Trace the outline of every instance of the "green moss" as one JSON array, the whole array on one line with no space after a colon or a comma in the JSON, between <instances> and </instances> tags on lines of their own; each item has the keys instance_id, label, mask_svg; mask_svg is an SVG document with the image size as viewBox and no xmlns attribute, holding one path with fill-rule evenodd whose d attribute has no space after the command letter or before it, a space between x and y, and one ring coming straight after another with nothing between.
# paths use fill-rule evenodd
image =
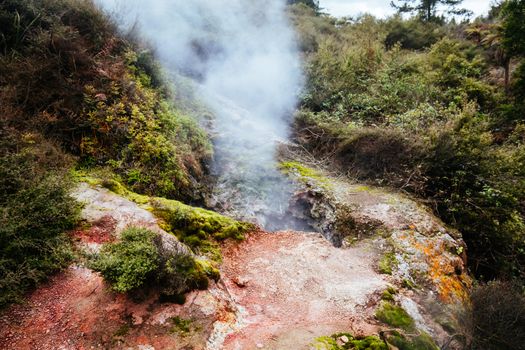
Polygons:
<instances>
[{"instance_id":1,"label":"green moss","mask_svg":"<svg viewBox=\"0 0 525 350\"><path fill-rule=\"evenodd\" d=\"M376 310L375 317L382 322L386 324L394 327L403 329L410 330L414 328L414 322L412 318L408 315L406 311L402 308L389 302L383 301L378 309Z\"/></svg>"},{"instance_id":2,"label":"green moss","mask_svg":"<svg viewBox=\"0 0 525 350\"><path fill-rule=\"evenodd\" d=\"M417 287L417 285L415 283L408 279L403 279L402 284L403 287L409 289L416 289Z\"/></svg>"},{"instance_id":3,"label":"green moss","mask_svg":"<svg viewBox=\"0 0 525 350\"><path fill-rule=\"evenodd\" d=\"M315 350L342 350L346 349L361 350L388 350L387 345L379 338L375 336L355 337L351 334L347 333L340 333L330 336L318 337L312 345ZM338 338L341 345L338 344ZM348 341L344 343L343 339Z\"/></svg>"},{"instance_id":4,"label":"green moss","mask_svg":"<svg viewBox=\"0 0 525 350\"><path fill-rule=\"evenodd\" d=\"M381 296L381 299L385 301L394 301L394 296L397 292L394 287L389 287L384 291L383 292Z\"/></svg>"},{"instance_id":5,"label":"green moss","mask_svg":"<svg viewBox=\"0 0 525 350\"><path fill-rule=\"evenodd\" d=\"M114 334L115 337L122 337L128 334L131 328L131 326L128 322L120 327L119 328Z\"/></svg>"},{"instance_id":6,"label":"green moss","mask_svg":"<svg viewBox=\"0 0 525 350\"><path fill-rule=\"evenodd\" d=\"M379 262L378 268L380 273L384 274L388 274L391 275L393 271L393 268L397 266L397 260L394 253L388 253L383 256Z\"/></svg>"},{"instance_id":7,"label":"green moss","mask_svg":"<svg viewBox=\"0 0 525 350\"><path fill-rule=\"evenodd\" d=\"M154 214L163 219L165 223L164 228L177 236L177 238L200 253L204 254L214 261L220 260L220 252L217 242L229 239L241 240L244 239L244 234L254 229L254 225L229 218L208 210L189 206L177 201L160 198L153 198L151 202Z\"/></svg>"},{"instance_id":8,"label":"green moss","mask_svg":"<svg viewBox=\"0 0 525 350\"><path fill-rule=\"evenodd\" d=\"M177 333L183 336L184 336L191 332L192 327L192 320L188 319L185 319L178 316L176 316L169 319L169 321L174 325L171 329L172 334L173 333Z\"/></svg>"},{"instance_id":9,"label":"green moss","mask_svg":"<svg viewBox=\"0 0 525 350\"><path fill-rule=\"evenodd\" d=\"M329 179L328 179L315 169L309 168L297 162L281 162L279 165L279 169L284 173L296 177L301 182L307 185L314 185L326 190L331 190L332 186Z\"/></svg>"},{"instance_id":10,"label":"green moss","mask_svg":"<svg viewBox=\"0 0 525 350\"><path fill-rule=\"evenodd\" d=\"M388 342L396 346L400 350L439 350L439 348L432 339L427 333L423 332L419 335L410 339L408 339L404 336L397 332L394 332L392 336L388 338Z\"/></svg>"}]
</instances>

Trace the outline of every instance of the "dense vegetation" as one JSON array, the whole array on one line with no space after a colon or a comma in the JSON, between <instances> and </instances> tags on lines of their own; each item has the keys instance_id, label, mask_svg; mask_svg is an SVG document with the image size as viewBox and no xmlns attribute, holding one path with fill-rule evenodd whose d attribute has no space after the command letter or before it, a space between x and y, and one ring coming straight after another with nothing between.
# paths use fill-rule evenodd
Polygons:
<instances>
[{"instance_id":1,"label":"dense vegetation","mask_svg":"<svg viewBox=\"0 0 525 350\"><path fill-rule=\"evenodd\" d=\"M26 290L35 286L53 272L67 265L73 257L65 231L75 226L79 207L69 196L70 181L63 169L64 163L69 162L54 146L32 134L20 135L14 130L8 128L0 122L0 308L12 302L18 302Z\"/></svg>"},{"instance_id":2,"label":"dense vegetation","mask_svg":"<svg viewBox=\"0 0 525 350\"><path fill-rule=\"evenodd\" d=\"M204 165L212 151L205 134L194 121L177 110L169 101L170 87L164 83L159 69L148 50L140 50L118 33L113 24L90 1L72 0L7 0L0 3L0 25L2 32L0 39L0 83L1 113L9 125L25 130L36 130L49 139L56 140L64 151L76 155L83 166L108 166L121 175L133 190L165 196L194 200L199 185L197 181L204 173Z\"/></svg>"},{"instance_id":3,"label":"dense vegetation","mask_svg":"<svg viewBox=\"0 0 525 350\"><path fill-rule=\"evenodd\" d=\"M99 11L91 1L77 0L7 0L0 2L0 272L0 307L20 299L24 292L33 287L51 273L69 264L72 254L66 232L76 224L78 206L68 194L72 181L69 170L74 167L85 169L104 167L116 174L134 191L190 201L200 201L200 179L206 174L205 165L211 155L211 147L205 132L171 102L177 93L166 81L151 54L120 33L108 18ZM127 281L125 272L112 270L109 262L106 266L118 290L124 290L140 284L143 275ZM188 272L195 262L192 258L180 262ZM188 283L183 287L171 288L180 292L188 288ZM147 265L140 272L147 275Z\"/></svg>"},{"instance_id":4,"label":"dense vegetation","mask_svg":"<svg viewBox=\"0 0 525 350\"><path fill-rule=\"evenodd\" d=\"M295 121L295 138L311 153L352 178L395 187L408 191L427 201L444 221L461 231L468 246L470 269L481 279L506 278L525 280L525 125L523 121L524 67L522 63L524 30L523 1L513 0L493 9L490 16L459 24L452 21L427 21L417 16L407 21L396 15L383 21L367 15L354 18L337 19L322 15L301 4L290 7L292 19L300 35L300 46L305 56L307 83ZM513 73L507 88L507 74L510 69Z\"/></svg>"}]
</instances>

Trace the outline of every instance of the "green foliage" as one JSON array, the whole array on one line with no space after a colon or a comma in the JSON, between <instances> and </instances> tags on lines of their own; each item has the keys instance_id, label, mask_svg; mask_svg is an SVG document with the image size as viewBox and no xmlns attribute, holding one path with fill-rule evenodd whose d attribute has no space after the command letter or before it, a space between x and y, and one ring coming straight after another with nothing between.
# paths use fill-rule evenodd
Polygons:
<instances>
[{"instance_id":1,"label":"green foliage","mask_svg":"<svg viewBox=\"0 0 525 350\"><path fill-rule=\"evenodd\" d=\"M196 289L206 289L209 283L208 277L218 281L219 271L209 262L197 259L185 252L169 250L162 248L160 235L146 229L132 227L122 231L120 241L108 244L103 247L99 255L95 257L91 264L92 269L100 272L105 279L110 283L113 290L122 293L131 292L144 287L149 281L163 296L172 297L183 297L184 293Z\"/></svg>"},{"instance_id":2,"label":"green foliage","mask_svg":"<svg viewBox=\"0 0 525 350\"><path fill-rule=\"evenodd\" d=\"M112 289L118 292L123 293L136 289L142 286L150 275L159 268L159 256L156 248L154 244L155 233L146 229L138 228L128 228L121 233L121 241L105 245L97 259L93 262L92 267L94 270L99 271L106 280L111 283Z\"/></svg>"},{"instance_id":3,"label":"green foliage","mask_svg":"<svg viewBox=\"0 0 525 350\"><path fill-rule=\"evenodd\" d=\"M375 317L382 322L390 326L407 330L411 330L415 327L414 321L407 313L404 309L387 301L382 301L380 307L376 310Z\"/></svg>"},{"instance_id":4,"label":"green foliage","mask_svg":"<svg viewBox=\"0 0 525 350\"><path fill-rule=\"evenodd\" d=\"M204 176L206 163L211 155L211 146L207 135L194 121L168 102L169 89L160 69L149 52L121 37L113 24L91 1L73 0L33 0L13 1L9 0L0 3L0 22L5 30L0 37L0 73L2 77L0 93L3 104L19 112L6 114L11 125L41 132L47 137L60 141L64 150L78 156L83 167L110 166L125 178L127 184L136 191L189 200L198 200L198 192L201 188L197 181Z\"/></svg>"},{"instance_id":5,"label":"green foliage","mask_svg":"<svg viewBox=\"0 0 525 350\"><path fill-rule=\"evenodd\" d=\"M318 13L320 9L319 4L319 0L287 0L287 5L302 4L312 9L317 13Z\"/></svg>"},{"instance_id":6,"label":"green foliage","mask_svg":"<svg viewBox=\"0 0 525 350\"><path fill-rule=\"evenodd\" d=\"M52 145L41 141L38 136L26 134L23 140L18 139L16 131L2 128L0 130L0 309L10 303L21 301L24 293L46 279L48 275L68 265L72 257L69 239L64 232L73 228L78 219L79 205L68 195L71 182L63 168L67 165L66 158Z\"/></svg>"},{"instance_id":7,"label":"green foliage","mask_svg":"<svg viewBox=\"0 0 525 350\"><path fill-rule=\"evenodd\" d=\"M525 2L522 0L506 0L502 8L501 13L503 19L502 26L503 44L511 55L521 56L525 56Z\"/></svg>"},{"instance_id":8,"label":"green foliage","mask_svg":"<svg viewBox=\"0 0 525 350\"><path fill-rule=\"evenodd\" d=\"M135 191L162 196L191 199L195 184L191 182L192 176L199 177L203 174L203 163L211 154L211 148L206 135L192 119L177 112L174 108L162 100L160 93L142 83L150 83L141 71L137 76L127 75L129 81L124 84L113 83L108 92L92 86L85 86L85 112L89 121L102 133L97 136L83 136L80 144L82 155L85 159L90 159L97 164L107 163L126 178L126 184ZM136 60L134 53L128 52L127 57L132 63ZM108 147L110 143L114 146Z\"/></svg>"},{"instance_id":9,"label":"green foliage","mask_svg":"<svg viewBox=\"0 0 525 350\"><path fill-rule=\"evenodd\" d=\"M441 11L449 15L471 15L473 12L463 8L457 8L464 0L420 0L416 2L412 0L400 0L397 3L392 0L391 5L401 13L411 13L416 15L421 19L427 22L432 22L430 21L439 22L444 20L444 16L439 16L438 11Z\"/></svg>"},{"instance_id":10,"label":"green foliage","mask_svg":"<svg viewBox=\"0 0 525 350\"><path fill-rule=\"evenodd\" d=\"M444 34L442 29L438 24L430 23L424 23L416 18L405 20L404 21L400 14L389 19L386 24L388 33L385 39L385 44L387 48L393 48L398 43L404 49L420 50L429 47L440 39Z\"/></svg>"},{"instance_id":11,"label":"green foliage","mask_svg":"<svg viewBox=\"0 0 525 350\"><path fill-rule=\"evenodd\" d=\"M315 19L304 13L296 13L294 18L301 34L315 39L315 50L306 54L307 85L300 110L295 116L294 137L311 154L321 157L330 156L338 170L360 180L398 187L422 197L432 203L437 214L447 223L462 232L467 244L470 266L476 276L488 279L500 276L522 279L525 274L525 234L523 201L525 190L523 166L524 141L521 136L512 136L522 133L519 123L525 110L521 96L525 96L524 69L517 68L513 84L514 96L506 96L501 88L486 78L495 70L490 64L497 64L493 58L494 45L476 45L454 34L456 27L452 25L427 24L395 17L383 22L367 18L339 22L328 19ZM435 27L436 39L444 36L424 51L408 51L395 44L387 51L383 44L391 31L400 27L432 32Z\"/></svg>"},{"instance_id":12,"label":"green foliage","mask_svg":"<svg viewBox=\"0 0 525 350\"><path fill-rule=\"evenodd\" d=\"M321 350L342 350L346 349L361 350L388 350L388 346L382 340L375 336L355 337L348 333L340 333L330 336L318 337L312 345L314 349Z\"/></svg>"}]
</instances>

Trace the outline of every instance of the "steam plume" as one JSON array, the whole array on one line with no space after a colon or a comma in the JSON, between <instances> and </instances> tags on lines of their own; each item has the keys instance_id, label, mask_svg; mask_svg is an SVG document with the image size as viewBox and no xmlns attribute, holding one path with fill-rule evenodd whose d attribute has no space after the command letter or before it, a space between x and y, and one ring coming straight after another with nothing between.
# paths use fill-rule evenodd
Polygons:
<instances>
[{"instance_id":1,"label":"steam plume","mask_svg":"<svg viewBox=\"0 0 525 350\"><path fill-rule=\"evenodd\" d=\"M284 213L292 187L275 168L275 149L277 141L287 139L289 119L296 105L296 95L301 86L301 71L293 33L287 22L284 0L153 0L147 2L139 1L99 0L103 7L114 13L118 11L123 25L129 25L137 21L143 36L154 45L161 61L167 68L194 78L200 84L202 97L215 114L215 131L217 136L214 141L216 154L214 169L219 178L215 193L216 206L222 211L245 218L257 218L261 224L269 226L268 216L274 217Z\"/></svg>"}]
</instances>

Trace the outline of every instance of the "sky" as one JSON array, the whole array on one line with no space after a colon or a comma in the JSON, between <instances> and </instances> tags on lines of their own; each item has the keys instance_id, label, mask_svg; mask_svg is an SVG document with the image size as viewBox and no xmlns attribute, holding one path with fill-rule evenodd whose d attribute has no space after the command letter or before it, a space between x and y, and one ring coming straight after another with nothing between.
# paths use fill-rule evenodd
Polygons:
<instances>
[{"instance_id":1,"label":"sky","mask_svg":"<svg viewBox=\"0 0 525 350\"><path fill-rule=\"evenodd\" d=\"M338 17L352 15L357 15L363 13L370 13L378 17L385 17L396 12L390 5L390 0L320 0L320 6L325 9L325 11L334 16ZM485 14L487 13L490 6L490 0L464 0L462 6L474 12L474 17Z\"/></svg>"}]
</instances>

